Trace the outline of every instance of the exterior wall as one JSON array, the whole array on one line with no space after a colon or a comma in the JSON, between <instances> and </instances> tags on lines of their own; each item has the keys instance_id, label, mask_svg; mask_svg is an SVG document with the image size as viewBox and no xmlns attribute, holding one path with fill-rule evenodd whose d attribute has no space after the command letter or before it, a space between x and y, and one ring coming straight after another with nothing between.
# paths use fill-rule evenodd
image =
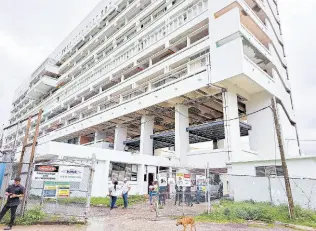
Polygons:
<instances>
[{"instance_id":1,"label":"exterior wall","mask_svg":"<svg viewBox=\"0 0 316 231\"><path fill-rule=\"evenodd\" d=\"M311 156L310 157L306 156L304 157L289 157L287 158L287 162L289 174L290 177L299 178L312 178L316 179L316 173L314 170L316 166L316 161L315 157ZM256 175L255 171L255 167L258 166L281 165L280 159L278 158L277 157L276 162L274 159L266 160L262 160L246 162L236 162L232 163L232 174L241 175L249 175L254 176Z\"/></svg>"},{"instance_id":2,"label":"exterior wall","mask_svg":"<svg viewBox=\"0 0 316 231\"><path fill-rule=\"evenodd\" d=\"M229 176L233 191L232 194L236 201L252 200L262 202L270 202L277 205L280 204L287 204L287 199L285 190L284 179L283 177L271 177L270 179L266 177L250 177L255 175L255 166L281 165L280 160L271 160L269 161L246 162L234 163L232 165L232 172L233 176ZM316 162L315 157L298 157L296 158L292 158L287 160L288 167L292 192L295 204L310 209L316 209L316 208L313 202L316 200L315 188L314 187L316 180L316 175L314 170L316 166ZM250 175L248 176L237 176L239 175Z\"/></svg>"}]
</instances>

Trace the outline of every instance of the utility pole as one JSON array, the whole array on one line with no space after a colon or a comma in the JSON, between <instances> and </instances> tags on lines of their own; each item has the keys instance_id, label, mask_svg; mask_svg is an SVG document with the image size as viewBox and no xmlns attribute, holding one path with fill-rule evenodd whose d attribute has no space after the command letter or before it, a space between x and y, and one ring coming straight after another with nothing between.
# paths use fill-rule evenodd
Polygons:
<instances>
[{"instance_id":1,"label":"utility pole","mask_svg":"<svg viewBox=\"0 0 316 231\"><path fill-rule=\"evenodd\" d=\"M276 107L276 101L274 96L271 100L272 110L274 118L275 127L278 141L280 154L283 171L286 190L288 200L289 210L289 214L291 219L293 219L295 217L294 210L294 205L292 193L290 183L287 165L285 157L283 142L281 132L278 115Z\"/></svg>"}]
</instances>

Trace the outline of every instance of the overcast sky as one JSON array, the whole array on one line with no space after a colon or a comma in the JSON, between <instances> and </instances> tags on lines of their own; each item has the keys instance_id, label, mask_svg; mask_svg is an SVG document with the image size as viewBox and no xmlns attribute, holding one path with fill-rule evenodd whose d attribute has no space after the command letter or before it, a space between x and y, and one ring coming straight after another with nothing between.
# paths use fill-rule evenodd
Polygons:
<instances>
[{"instance_id":1,"label":"overcast sky","mask_svg":"<svg viewBox=\"0 0 316 231\"><path fill-rule=\"evenodd\" d=\"M18 85L34 71L39 65L80 22L96 5L100 0L56 0L52 1L36 0L18 1L0 0L0 77L1 81L0 86L0 124L7 124L12 107L11 104L14 91ZM316 36L316 29L315 25L316 19L315 8L316 10L316 0L278 0L284 40L293 94L293 97L299 131L300 139L316 139L316 115L315 117L316 108L316 63L313 59L316 53L316 44L314 40Z\"/></svg>"}]
</instances>

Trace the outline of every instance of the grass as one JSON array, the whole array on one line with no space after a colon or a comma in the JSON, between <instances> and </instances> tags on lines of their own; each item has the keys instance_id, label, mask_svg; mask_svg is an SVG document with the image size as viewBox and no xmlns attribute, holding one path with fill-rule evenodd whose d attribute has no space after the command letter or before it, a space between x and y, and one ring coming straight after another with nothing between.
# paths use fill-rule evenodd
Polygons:
<instances>
[{"instance_id":1,"label":"grass","mask_svg":"<svg viewBox=\"0 0 316 231\"><path fill-rule=\"evenodd\" d=\"M26 211L23 217L21 217L17 216L15 223L17 225L32 225L42 221L46 218L46 214L42 211L40 207L35 207L31 209ZM10 212L7 212L5 216L1 222L3 224L8 224L10 219Z\"/></svg>"},{"instance_id":2,"label":"grass","mask_svg":"<svg viewBox=\"0 0 316 231\"><path fill-rule=\"evenodd\" d=\"M110 205L110 198L108 197L92 197L90 202L91 206L100 206L109 207ZM61 204L85 204L87 200L87 198L79 197L70 197L72 198L58 199L58 203ZM128 199L129 206L140 203L141 203L147 200L146 199L144 196L140 195L130 195ZM123 201L122 197L118 197L116 204L119 207L123 206ZM55 200L47 199L46 202L49 201L50 201L55 204Z\"/></svg>"},{"instance_id":3,"label":"grass","mask_svg":"<svg viewBox=\"0 0 316 231\"><path fill-rule=\"evenodd\" d=\"M295 208L295 213L296 219L290 220L288 214L288 207L285 205L274 206L267 203L257 203L252 201L238 202L227 201L223 200L218 204L213 205L211 214L203 214L196 217L196 220L202 222L210 222L225 223L229 222L238 223L242 223L249 220L256 221L260 221L271 224L276 221L292 224L312 227L316 229L316 212L314 211L307 210L297 206Z\"/></svg>"}]
</instances>

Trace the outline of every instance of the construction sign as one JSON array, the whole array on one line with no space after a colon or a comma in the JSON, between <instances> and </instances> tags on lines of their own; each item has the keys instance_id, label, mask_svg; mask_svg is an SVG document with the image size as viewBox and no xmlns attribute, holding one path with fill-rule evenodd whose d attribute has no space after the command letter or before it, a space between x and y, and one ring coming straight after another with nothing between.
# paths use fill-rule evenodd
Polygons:
<instances>
[{"instance_id":1,"label":"construction sign","mask_svg":"<svg viewBox=\"0 0 316 231\"><path fill-rule=\"evenodd\" d=\"M68 182L60 182L46 181L48 182L44 182L43 194L43 198L55 198L53 199L60 198L69 198L70 196L70 183Z\"/></svg>"}]
</instances>

